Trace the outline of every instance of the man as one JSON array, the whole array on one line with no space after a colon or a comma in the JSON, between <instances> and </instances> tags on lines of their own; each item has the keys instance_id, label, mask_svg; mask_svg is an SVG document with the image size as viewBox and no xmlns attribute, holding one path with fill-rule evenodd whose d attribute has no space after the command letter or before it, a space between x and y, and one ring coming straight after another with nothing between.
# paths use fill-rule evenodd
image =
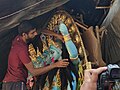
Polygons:
<instances>
[{"instance_id":1,"label":"man","mask_svg":"<svg viewBox=\"0 0 120 90\"><path fill-rule=\"evenodd\" d=\"M21 22L19 26L18 25L18 29L19 35L13 40L11 49L9 54L8 61L8 67L7 72L3 81L3 85L2 90L26 90L26 82L28 71L29 70L33 76L35 76L43 74L54 68L61 67L67 67L69 63L64 61L65 60L61 60L48 66L39 68L34 68L32 63L29 57L28 48L28 47L27 43L31 41L37 34L36 29L32 26L30 22L26 20L26 21Z\"/></svg>"}]
</instances>

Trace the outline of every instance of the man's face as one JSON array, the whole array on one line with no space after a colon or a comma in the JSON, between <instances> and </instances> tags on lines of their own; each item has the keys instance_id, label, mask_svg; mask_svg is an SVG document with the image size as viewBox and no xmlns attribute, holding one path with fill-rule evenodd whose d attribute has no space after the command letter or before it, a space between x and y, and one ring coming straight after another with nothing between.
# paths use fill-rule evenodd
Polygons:
<instances>
[{"instance_id":1,"label":"man's face","mask_svg":"<svg viewBox=\"0 0 120 90\"><path fill-rule=\"evenodd\" d=\"M37 34L37 33L36 29L31 30L28 34L28 38L30 39L33 39Z\"/></svg>"},{"instance_id":2,"label":"man's face","mask_svg":"<svg viewBox=\"0 0 120 90\"><path fill-rule=\"evenodd\" d=\"M31 30L27 35L27 39L26 37L27 42L29 42L33 40L33 39L37 34L37 33L36 29Z\"/></svg>"}]
</instances>

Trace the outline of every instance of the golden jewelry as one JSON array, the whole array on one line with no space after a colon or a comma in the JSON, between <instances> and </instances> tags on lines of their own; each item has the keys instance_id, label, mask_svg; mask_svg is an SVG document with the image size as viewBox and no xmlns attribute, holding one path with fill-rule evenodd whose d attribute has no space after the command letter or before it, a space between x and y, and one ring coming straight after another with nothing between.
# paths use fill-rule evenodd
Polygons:
<instances>
[{"instance_id":1,"label":"golden jewelry","mask_svg":"<svg viewBox=\"0 0 120 90\"><path fill-rule=\"evenodd\" d=\"M71 38L69 34L68 34L64 36L63 37L65 42L69 41L70 39L71 41Z\"/></svg>"},{"instance_id":2,"label":"golden jewelry","mask_svg":"<svg viewBox=\"0 0 120 90\"><path fill-rule=\"evenodd\" d=\"M72 60L78 60L78 55L74 58L69 58Z\"/></svg>"}]
</instances>

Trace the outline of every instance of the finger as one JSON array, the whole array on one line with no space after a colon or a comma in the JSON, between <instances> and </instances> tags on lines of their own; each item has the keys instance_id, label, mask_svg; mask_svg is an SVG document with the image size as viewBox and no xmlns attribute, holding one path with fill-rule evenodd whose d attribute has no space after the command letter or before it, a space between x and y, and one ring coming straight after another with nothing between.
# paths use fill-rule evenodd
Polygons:
<instances>
[{"instance_id":1,"label":"finger","mask_svg":"<svg viewBox=\"0 0 120 90\"><path fill-rule=\"evenodd\" d=\"M68 67L64 65L62 66L60 67L63 68Z\"/></svg>"},{"instance_id":2,"label":"finger","mask_svg":"<svg viewBox=\"0 0 120 90\"><path fill-rule=\"evenodd\" d=\"M68 62L63 62L63 65L68 65L70 63Z\"/></svg>"},{"instance_id":3,"label":"finger","mask_svg":"<svg viewBox=\"0 0 120 90\"><path fill-rule=\"evenodd\" d=\"M58 67L67 67L69 65L67 64L63 64Z\"/></svg>"},{"instance_id":4,"label":"finger","mask_svg":"<svg viewBox=\"0 0 120 90\"><path fill-rule=\"evenodd\" d=\"M62 65L66 67L69 65L67 64Z\"/></svg>"},{"instance_id":5,"label":"finger","mask_svg":"<svg viewBox=\"0 0 120 90\"><path fill-rule=\"evenodd\" d=\"M58 62L58 65L62 65L60 66L64 65L65 65L65 66L69 64L69 62L61 60Z\"/></svg>"},{"instance_id":6,"label":"finger","mask_svg":"<svg viewBox=\"0 0 120 90\"><path fill-rule=\"evenodd\" d=\"M68 61L68 59L61 59L64 61Z\"/></svg>"},{"instance_id":7,"label":"finger","mask_svg":"<svg viewBox=\"0 0 120 90\"><path fill-rule=\"evenodd\" d=\"M102 73L103 71L107 70L107 67L100 67L98 68L94 71L98 74Z\"/></svg>"},{"instance_id":8,"label":"finger","mask_svg":"<svg viewBox=\"0 0 120 90\"><path fill-rule=\"evenodd\" d=\"M91 69L88 71L94 74L95 72L95 74L99 74L104 71L107 70L107 67L100 67L96 69Z\"/></svg>"},{"instance_id":9,"label":"finger","mask_svg":"<svg viewBox=\"0 0 120 90\"><path fill-rule=\"evenodd\" d=\"M85 82L89 82L90 80L90 70L85 70L84 73L84 80Z\"/></svg>"}]
</instances>

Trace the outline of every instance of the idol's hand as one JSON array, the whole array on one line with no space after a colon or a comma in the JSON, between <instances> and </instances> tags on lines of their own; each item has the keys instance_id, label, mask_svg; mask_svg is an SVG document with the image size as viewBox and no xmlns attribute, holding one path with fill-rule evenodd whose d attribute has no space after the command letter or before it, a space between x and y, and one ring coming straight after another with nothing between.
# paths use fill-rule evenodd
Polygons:
<instances>
[{"instance_id":1,"label":"idol's hand","mask_svg":"<svg viewBox=\"0 0 120 90\"><path fill-rule=\"evenodd\" d=\"M68 31L68 30L65 24L61 22L59 26L59 29L61 33L63 36L69 34Z\"/></svg>"}]
</instances>

